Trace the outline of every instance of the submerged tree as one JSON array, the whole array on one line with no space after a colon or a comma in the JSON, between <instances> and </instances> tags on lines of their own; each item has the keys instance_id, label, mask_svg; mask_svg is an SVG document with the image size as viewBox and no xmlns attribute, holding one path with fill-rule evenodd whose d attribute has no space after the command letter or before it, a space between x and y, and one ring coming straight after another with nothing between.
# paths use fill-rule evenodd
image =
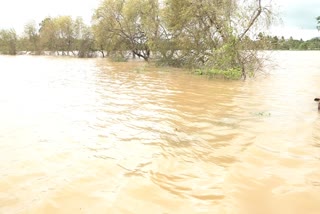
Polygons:
<instances>
[{"instance_id":1,"label":"submerged tree","mask_svg":"<svg viewBox=\"0 0 320 214\"><path fill-rule=\"evenodd\" d=\"M68 55L72 54L81 57L88 57L92 56L93 48L93 36L90 27L84 24L82 18L73 19L69 16L61 16L52 18L49 17L43 20L40 24L39 34L40 38L40 43L43 50L50 51L57 54Z\"/></svg>"},{"instance_id":2,"label":"submerged tree","mask_svg":"<svg viewBox=\"0 0 320 214\"><path fill-rule=\"evenodd\" d=\"M127 40L125 32L123 32L122 24L121 24L120 20L122 16L122 9L123 1L111 0L105 0L95 12L93 19L94 24L93 25L93 31L95 39L95 43L97 50L101 51L103 57L106 50L108 55L119 55L123 56L122 50L123 51L127 50L126 46Z\"/></svg>"},{"instance_id":3,"label":"submerged tree","mask_svg":"<svg viewBox=\"0 0 320 214\"><path fill-rule=\"evenodd\" d=\"M127 51L132 52L134 56L140 57L147 61L149 60L151 51L152 39L157 36L157 26L156 22L158 22L157 17L158 16L159 4L157 0L104 0L93 16L94 25L93 27L97 45L101 49L106 48L109 53L118 53L122 54L122 52Z\"/></svg>"},{"instance_id":4,"label":"submerged tree","mask_svg":"<svg viewBox=\"0 0 320 214\"><path fill-rule=\"evenodd\" d=\"M256 51L260 47L247 38L256 38L259 32L266 30L272 17L270 5L263 5L261 0L185 0L165 0L164 16L165 22L172 39L177 46L176 49L177 54L172 56L178 59L184 64L188 64L193 67L197 67L204 68L208 72L213 74L222 70L231 72L240 71L243 78L246 78L247 74L252 74L257 68L261 66L261 61Z\"/></svg>"},{"instance_id":5,"label":"submerged tree","mask_svg":"<svg viewBox=\"0 0 320 214\"><path fill-rule=\"evenodd\" d=\"M148 60L153 52L152 57L166 64L178 66L188 66L194 68L200 68L204 71L213 74L217 71L228 71L240 74L244 79L249 74L253 74L261 64L261 58L258 57L257 50L262 48L251 40L257 37L258 33L267 29L272 20L271 5L263 4L261 0L165 0L161 1L153 0L104 0L100 6L95 12L94 19L94 32L97 44L102 49L106 48L110 51L132 51L136 55Z\"/></svg>"},{"instance_id":6,"label":"submerged tree","mask_svg":"<svg viewBox=\"0 0 320 214\"><path fill-rule=\"evenodd\" d=\"M54 53L59 50L58 49L57 29L57 25L53 19L49 17L47 17L39 24L40 26L39 32L41 49L45 51L49 51L53 53Z\"/></svg>"},{"instance_id":7,"label":"submerged tree","mask_svg":"<svg viewBox=\"0 0 320 214\"><path fill-rule=\"evenodd\" d=\"M30 53L35 54L37 55L41 53L40 42L39 29L38 31L37 26L35 22L28 22L24 27L24 34L22 40L24 39L25 40L22 50L32 52Z\"/></svg>"},{"instance_id":8,"label":"submerged tree","mask_svg":"<svg viewBox=\"0 0 320 214\"><path fill-rule=\"evenodd\" d=\"M18 38L17 40L17 35L14 29L11 29L7 30L0 30L0 53L4 54L15 55L16 55L17 51L17 44Z\"/></svg>"},{"instance_id":9,"label":"submerged tree","mask_svg":"<svg viewBox=\"0 0 320 214\"><path fill-rule=\"evenodd\" d=\"M52 54L73 55L80 57L91 57L97 49L103 56L108 55L121 59L125 59L129 53L147 61L151 59L163 64L177 66L185 66L210 75L221 75L230 78L245 78L249 75L253 75L261 66L263 61L258 51L273 48L280 49L293 47L299 49L310 47L294 40L285 41L276 37L265 36L264 34L273 20L271 4L261 0L103 0L94 13L92 27L86 26L81 18L74 19L69 16L47 17L40 24L38 29L34 23L28 23L25 27L24 35L19 44L26 50L33 53L38 53L49 50ZM16 54L16 34L12 31L1 31L0 42L1 53ZM319 30L320 17L317 18Z\"/></svg>"},{"instance_id":10,"label":"submerged tree","mask_svg":"<svg viewBox=\"0 0 320 214\"><path fill-rule=\"evenodd\" d=\"M73 26L74 30L74 38L75 42L74 43L73 50L77 50L77 56L81 58L86 57L92 57L94 54L95 49L94 48L94 35L93 35L91 27L88 26L84 23L82 18L78 17L78 18L74 20Z\"/></svg>"}]
</instances>

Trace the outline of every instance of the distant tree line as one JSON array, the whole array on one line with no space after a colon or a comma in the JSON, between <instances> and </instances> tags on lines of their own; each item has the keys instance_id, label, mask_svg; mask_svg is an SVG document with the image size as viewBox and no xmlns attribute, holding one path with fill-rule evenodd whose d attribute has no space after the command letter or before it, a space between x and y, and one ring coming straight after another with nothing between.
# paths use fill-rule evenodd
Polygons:
<instances>
[{"instance_id":1,"label":"distant tree line","mask_svg":"<svg viewBox=\"0 0 320 214\"><path fill-rule=\"evenodd\" d=\"M38 24L31 22L26 24L23 35L18 36L14 29L0 30L0 53L14 55L18 53L68 55L80 57L91 57L99 53L103 57L107 56L116 59L125 59L129 52L134 57L140 57L146 61L153 60L160 64L175 66L185 66L199 70L199 74L220 75L227 76L231 78L245 77L252 74L262 66L262 60L257 52L262 49L316 49L320 46L318 39L304 41L266 36L258 32L263 32L270 26L273 15L271 4L261 0L142 0L103 0L94 12L91 26L86 25L81 18L74 19L69 16L47 17Z\"/></svg>"},{"instance_id":2,"label":"distant tree line","mask_svg":"<svg viewBox=\"0 0 320 214\"><path fill-rule=\"evenodd\" d=\"M300 40L294 39L291 36L289 39L285 39L283 36L281 37L265 35L263 33L259 33L258 36L257 41L260 41L260 43L265 45L260 46L262 49L269 50L320 50L320 36L315 38L310 39L305 41L301 39ZM316 28L320 31L320 16L316 17L317 24Z\"/></svg>"},{"instance_id":3,"label":"distant tree line","mask_svg":"<svg viewBox=\"0 0 320 214\"><path fill-rule=\"evenodd\" d=\"M301 39L300 40L294 39L291 36L289 39L285 39L282 35L281 37L275 36L264 35L263 33L260 33L256 41L261 43L261 49L266 50L320 50L320 37L313 38L309 40L305 41Z\"/></svg>"}]
</instances>

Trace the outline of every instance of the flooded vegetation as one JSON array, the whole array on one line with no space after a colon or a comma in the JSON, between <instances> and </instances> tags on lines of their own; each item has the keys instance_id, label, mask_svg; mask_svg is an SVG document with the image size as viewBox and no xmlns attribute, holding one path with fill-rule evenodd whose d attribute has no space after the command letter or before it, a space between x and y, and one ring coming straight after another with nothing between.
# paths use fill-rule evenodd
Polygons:
<instances>
[{"instance_id":1,"label":"flooded vegetation","mask_svg":"<svg viewBox=\"0 0 320 214\"><path fill-rule=\"evenodd\" d=\"M203 76L192 75L182 70L167 68L158 68L143 62L135 61L125 62L111 62L105 59L83 59L37 56L0 56L0 208L0 213L232 213L236 214L259 213L320 213L320 175L319 171L320 153L320 117L314 97L319 97L320 67L320 52L275 52L272 57L277 66L265 68L266 73L252 80L238 81L211 80Z\"/></svg>"},{"instance_id":2,"label":"flooded vegetation","mask_svg":"<svg viewBox=\"0 0 320 214\"><path fill-rule=\"evenodd\" d=\"M258 57L257 50L266 50L269 45L270 41L265 39L262 33L269 29L270 25L275 18L271 3L259 0L241 1L200 1L168 0L163 1L155 0L129 0L125 1L111 0L102 0L93 12L91 25L87 25L81 17L74 18L69 15L46 17L39 23L32 21L25 24L23 35L18 35L14 29L0 29L0 54L14 55L21 54L41 55L45 54L71 56L82 58L89 58L99 56L108 57L117 61L127 61L129 56L138 57L146 61L154 61L162 65L198 69L202 73L222 76L233 79L245 79L261 68L262 59Z\"/></svg>"}]
</instances>

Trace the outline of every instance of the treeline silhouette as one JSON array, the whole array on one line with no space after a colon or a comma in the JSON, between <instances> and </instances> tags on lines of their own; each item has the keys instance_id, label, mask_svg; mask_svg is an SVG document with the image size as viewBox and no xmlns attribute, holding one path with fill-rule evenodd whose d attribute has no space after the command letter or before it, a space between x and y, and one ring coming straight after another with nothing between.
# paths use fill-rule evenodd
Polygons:
<instances>
[{"instance_id":1,"label":"treeline silhouette","mask_svg":"<svg viewBox=\"0 0 320 214\"><path fill-rule=\"evenodd\" d=\"M261 49L268 50L320 50L320 37L316 37L305 41L301 39L298 40L291 37L289 39L285 39L282 35L282 37L265 35L261 33L258 36L258 41L262 41L262 44Z\"/></svg>"}]
</instances>

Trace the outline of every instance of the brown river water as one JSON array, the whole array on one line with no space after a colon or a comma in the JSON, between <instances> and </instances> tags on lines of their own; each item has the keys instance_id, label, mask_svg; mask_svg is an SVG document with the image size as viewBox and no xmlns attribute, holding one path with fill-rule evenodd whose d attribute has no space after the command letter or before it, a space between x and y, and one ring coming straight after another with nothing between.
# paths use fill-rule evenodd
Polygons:
<instances>
[{"instance_id":1,"label":"brown river water","mask_svg":"<svg viewBox=\"0 0 320 214\"><path fill-rule=\"evenodd\" d=\"M272 57L274 66L267 67L265 73L247 81L210 80L202 76L196 76L177 69L153 67L142 62L115 63L104 59L85 59L21 56L0 56L0 213L158 213L277 214L320 214L320 113L313 99L320 96L320 52L273 52Z\"/></svg>"}]
</instances>

